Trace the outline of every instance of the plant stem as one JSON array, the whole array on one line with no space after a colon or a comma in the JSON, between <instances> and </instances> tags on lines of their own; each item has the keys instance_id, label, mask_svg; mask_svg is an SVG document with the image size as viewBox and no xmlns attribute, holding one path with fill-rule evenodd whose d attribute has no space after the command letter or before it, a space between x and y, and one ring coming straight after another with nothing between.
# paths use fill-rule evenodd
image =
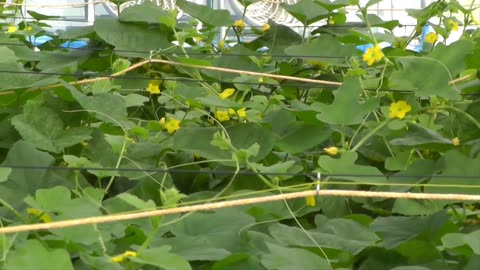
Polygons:
<instances>
[{"instance_id":1,"label":"plant stem","mask_svg":"<svg viewBox=\"0 0 480 270\"><path fill-rule=\"evenodd\" d=\"M435 109L439 109L450 110L458 113L463 115L480 129L480 122L477 120L471 115L455 107L451 106L431 106L433 107L428 107L424 109L426 110Z\"/></svg>"},{"instance_id":2,"label":"plant stem","mask_svg":"<svg viewBox=\"0 0 480 270\"><path fill-rule=\"evenodd\" d=\"M372 130L355 145L351 150L351 151L355 151L359 149L364 143L380 130L384 127L391 121L390 119L386 119L386 120L379 124L377 127Z\"/></svg>"}]
</instances>

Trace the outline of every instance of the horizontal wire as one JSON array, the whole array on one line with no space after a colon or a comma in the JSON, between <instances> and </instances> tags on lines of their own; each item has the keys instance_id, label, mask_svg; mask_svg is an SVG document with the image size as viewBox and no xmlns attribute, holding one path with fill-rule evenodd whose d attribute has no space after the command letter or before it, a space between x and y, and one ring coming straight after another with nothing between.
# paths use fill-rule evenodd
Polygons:
<instances>
[{"instance_id":1,"label":"horizontal wire","mask_svg":"<svg viewBox=\"0 0 480 270\"><path fill-rule=\"evenodd\" d=\"M340 86L324 85L320 86L317 84L305 83L301 84L288 82L281 84L274 84L266 82L261 83L259 82L240 82L216 80L204 80L182 77L177 77L173 78L152 78L165 81L176 81L197 83L217 83L226 84L249 85L260 85L276 87L286 87L303 88L307 90L314 88L325 88L335 90ZM18 71L14 71L0 70L0 74L16 74L43 75L60 76L75 77L79 78L83 77L94 78L100 78L104 77L114 79L139 80L144 80L149 81L153 79L151 78L134 76L121 76L101 75L97 75L93 76L88 74L78 74L60 73L48 72ZM363 90L370 91L387 92L391 92L404 93L406 94L415 92L414 90L400 89L385 89L369 88L365 88ZM461 95L466 96L480 96L480 93L461 93ZM24 90L12 90L10 91L16 92L20 92Z\"/></svg>"},{"instance_id":2,"label":"horizontal wire","mask_svg":"<svg viewBox=\"0 0 480 270\"><path fill-rule=\"evenodd\" d=\"M173 56L178 55L201 56L210 56L233 57L248 57L253 56L260 57L283 58L314 58L337 59L344 59L349 57L344 56L312 55L282 55L276 54L272 55L268 54L263 55L261 51L256 54L242 54L230 53L226 54L218 53L208 53L186 52L188 53L180 52L160 52L159 55L169 55ZM91 47L73 48L57 46L52 47L56 49L74 50L97 51L103 51L108 49L106 48L95 48ZM117 52L134 53L144 53L149 54L153 51L129 50L125 50L113 49ZM20 46L31 47L26 44L10 43L0 42L0 45L7 46ZM73 41L64 41L67 42L75 42ZM40 47L44 44L40 44L42 45L39 45Z\"/></svg>"},{"instance_id":3,"label":"horizontal wire","mask_svg":"<svg viewBox=\"0 0 480 270\"><path fill-rule=\"evenodd\" d=\"M85 225L102 224L137 219L148 218L176 214L188 213L226 208L249 205L256 205L263 203L318 196L355 197L397 199L438 200L447 201L480 201L480 195L456 194L418 193L406 192L383 192L369 191L347 190L313 190L307 191L288 193L266 196L240 199L186 206L145 211L136 213L116 214L105 215L51 222L47 223L20 225L16 225L9 227L4 227L0 228L0 234L17 233L22 232L46 230L74 227Z\"/></svg>"},{"instance_id":4,"label":"horizontal wire","mask_svg":"<svg viewBox=\"0 0 480 270\"><path fill-rule=\"evenodd\" d=\"M305 26L301 25L288 25L278 24L281 25L286 26L290 28L302 28L300 29L306 28L308 29L313 28L322 28L320 27L327 28L369 28L365 24L361 24L361 21L356 21L352 23L359 23L358 25L340 24L333 24L309 25ZM42 19L38 22L52 21L59 22L88 22L87 16L57 16L59 17L52 16L55 18ZM36 22L36 19L32 17L8 16L4 18L0 18L0 20L13 19L25 19L26 22ZM397 27L397 29L401 28L412 27L418 26L415 24L402 24L400 23ZM262 28L263 25L246 25L245 28ZM179 22L187 22L180 19ZM464 25L459 24L460 27Z\"/></svg>"},{"instance_id":5,"label":"horizontal wire","mask_svg":"<svg viewBox=\"0 0 480 270\"><path fill-rule=\"evenodd\" d=\"M34 170L56 170L79 171L101 171L124 172L136 172L159 173L184 174L195 174L199 175L206 174L231 175L239 174L242 175L253 175L276 176L287 176L296 177L298 176L316 178L318 174L317 172L303 173L291 173L259 172L247 171L243 170L238 172L226 170L210 171L206 171L186 169L172 169L150 168L109 168L87 167L73 167L51 166L34 166L12 165L0 165L0 168ZM329 177L333 178L350 177L381 178L402 178L409 179L438 178L446 179L450 178L463 179L480 179L480 175L476 176L454 175L389 175L367 174L337 174L321 173L322 178Z\"/></svg>"}]
</instances>

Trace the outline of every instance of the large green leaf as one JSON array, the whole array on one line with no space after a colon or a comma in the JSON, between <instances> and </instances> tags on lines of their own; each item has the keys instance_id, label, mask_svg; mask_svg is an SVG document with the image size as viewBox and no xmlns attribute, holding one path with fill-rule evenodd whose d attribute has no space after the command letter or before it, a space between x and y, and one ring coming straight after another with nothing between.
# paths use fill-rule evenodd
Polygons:
<instances>
[{"instance_id":1,"label":"large green leaf","mask_svg":"<svg viewBox=\"0 0 480 270\"><path fill-rule=\"evenodd\" d=\"M261 261L264 266L268 269L275 270L293 270L297 269L308 270L316 270L331 269L331 267L328 262L328 261L321 257L316 254L306 250L298 248L288 248L269 243L267 243L268 249L269 247L271 253L263 256Z\"/></svg>"},{"instance_id":2,"label":"large green leaf","mask_svg":"<svg viewBox=\"0 0 480 270\"><path fill-rule=\"evenodd\" d=\"M331 174L340 176L332 176L332 178L349 180L359 182L371 182L382 183L386 182L385 176L376 168L372 166L359 165L355 164L355 163L359 155L355 152L346 152L341 154L340 158L336 159L329 156L321 156L318 161L319 168L322 173Z\"/></svg>"},{"instance_id":3,"label":"large green leaf","mask_svg":"<svg viewBox=\"0 0 480 270\"><path fill-rule=\"evenodd\" d=\"M131 257L131 260L140 263L156 266L162 269L166 270L170 269L187 270L191 270L192 268L186 259L182 258L182 257L175 254L168 252L171 248L167 246L162 246L164 247L154 248L148 249L144 251L137 257Z\"/></svg>"},{"instance_id":4,"label":"large green leaf","mask_svg":"<svg viewBox=\"0 0 480 270\"><path fill-rule=\"evenodd\" d=\"M7 181L0 183L0 198L14 207L18 207L19 208L24 205L23 199L28 195L33 195L39 188L49 188L60 184L65 183L65 178L61 180L51 176L47 169L41 167L48 167L54 165L55 159L47 153L38 150L30 143L23 141L18 141L10 148L5 160L1 165L8 166L19 166L20 168L13 168L9 176ZM38 169L25 169L20 166L33 167L38 167Z\"/></svg>"},{"instance_id":5,"label":"large green leaf","mask_svg":"<svg viewBox=\"0 0 480 270\"><path fill-rule=\"evenodd\" d=\"M94 114L98 119L107 123L111 123L115 125L119 125L123 123L127 116L126 104L125 100L121 97L112 93L105 93L93 96L87 96L82 93L72 86L68 86L71 91L72 95L83 108L90 113Z\"/></svg>"},{"instance_id":6,"label":"large green leaf","mask_svg":"<svg viewBox=\"0 0 480 270\"><path fill-rule=\"evenodd\" d=\"M29 240L22 246L20 246L15 250L8 253L7 262L4 269L7 270L38 270L42 269L55 270L73 270L74 268L70 260L70 256L66 250L62 249L56 249L50 250L45 247L43 243L35 239L33 240Z\"/></svg>"},{"instance_id":7,"label":"large green leaf","mask_svg":"<svg viewBox=\"0 0 480 270\"><path fill-rule=\"evenodd\" d=\"M324 18L328 17L329 12L324 8L313 0L302 0L292 5L282 3L281 6L284 9L294 17L301 22L306 26L307 26Z\"/></svg>"},{"instance_id":8,"label":"large green leaf","mask_svg":"<svg viewBox=\"0 0 480 270\"><path fill-rule=\"evenodd\" d=\"M444 155L439 161L439 168L441 171L429 181L429 184L452 185L452 187L435 187L425 186L425 192L440 193L445 193L478 194L478 188L459 187L455 187L455 185L467 185L478 186L480 173L480 165L479 167L480 157L474 158L470 158L455 150L451 150Z\"/></svg>"},{"instance_id":9,"label":"large green leaf","mask_svg":"<svg viewBox=\"0 0 480 270\"><path fill-rule=\"evenodd\" d=\"M438 60L429 58L411 57L401 57L396 60L399 64L401 66L399 70L393 72L390 78L390 85L393 89L404 90L410 90L414 91L416 95L420 97L437 96L457 100L461 98L460 93L456 91L453 87L449 86L449 81L454 79L452 74L450 74L448 68ZM431 74L435 74L435 78L432 78Z\"/></svg>"},{"instance_id":10,"label":"large green leaf","mask_svg":"<svg viewBox=\"0 0 480 270\"><path fill-rule=\"evenodd\" d=\"M441 43L436 46L432 52L427 57L434 59L439 61L447 67L451 76L455 76L465 69L466 58L468 54L469 55L473 48L473 43L468 40L460 40L448 45L445 45Z\"/></svg>"},{"instance_id":11,"label":"large green leaf","mask_svg":"<svg viewBox=\"0 0 480 270\"><path fill-rule=\"evenodd\" d=\"M449 215L443 211L430 216L402 217L378 217L371 225L371 229L382 237L383 241L383 246L388 249L394 248L401 244L422 234L424 234L428 237L430 237L446 223L449 219Z\"/></svg>"},{"instance_id":12,"label":"large green leaf","mask_svg":"<svg viewBox=\"0 0 480 270\"><path fill-rule=\"evenodd\" d=\"M211 159L230 159L233 153L223 150L211 144L214 134L220 130L217 128L182 128L172 136L172 144L174 148L192 153L201 155L203 157ZM257 124L250 123L248 124L239 124L227 128L227 131L231 139L232 144L238 149L247 149L257 142L260 146L258 154L251 159L254 161L261 160L270 152L273 147L274 140L271 131Z\"/></svg>"},{"instance_id":13,"label":"large green leaf","mask_svg":"<svg viewBox=\"0 0 480 270\"><path fill-rule=\"evenodd\" d=\"M285 55L285 49L289 47L294 45L298 45L302 43L302 37L296 32L291 28L287 26L275 23L275 22L271 20L267 23L270 25L270 29L261 36L243 45L253 51L266 47L272 55L279 55L277 56ZM285 56L288 57L288 55Z\"/></svg>"},{"instance_id":14,"label":"large green leaf","mask_svg":"<svg viewBox=\"0 0 480 270\"><path fill-rule=\"evenodd\" d=\"M156 51L160 49L174 48L175 46L168 41L169 32L163 32L157 28L147 28L143 26L129 23L123 23L115 18L97 18L95 21L94 28L98 36L116 48L117 54L128 57L139 57L148 58L150 55L150 51Z\"/></svg>"},{"instance_id":15,"label":"large green leaf","mask_svg":"<svg viewBox=\"0 0 480 270\"><path fill-rule=\"evenodd\" d=\"M209 213L194 213L169 228L174 235L182 237L188 242L188 238L195 238L204 242L205 246L225 249L229 251L233 251L238 250L241 242L239 232L241 229L254 223L254 219L250 216L237 209L232 208L232 209L221 210Z\"/></svg>"},{"instance_id":16,"label":"large green leaf","mask_svg":"<svg viewBox=\"0 0 480 270\"><path fill-rule=\"evenodd\" d=\"M288 55L308 60L325 62L334 65L338 65L342 66L346 65L346 59L353 56L360 55L360 51L353 45L349 45L340 43L337 39L330 35L326 34L312 40L302 45L297 45L291 46L285 49L285 53Z\"/></svg>"},{"instance_id":17,"label":"large green leaf","mask_svg":"<svg viewBox=\"0 0 480 270\"><path fill-rule=\"evenodd\" d=\"M101 215L99 208L101 203L90 197L83 197L72 199L70 191L67 187L60 186L48 189L40 189L36 191L35 200L28 199L27 201L34 206L38 206L48 214L53 217L53 220L63 220L88 217ZM51 232L66 241L84 244L93 248L96 246L97 250L101 247L98 244L98 238L101 237L100 232L91 225L84 225L67 228L50 230ZM102 236L105 241L109 239L108 234Z\"/></svg>"},{"instance_id":18,"label":"large green leaf","mask_svg":"<svg viewBox=\"0 0 480 270\"><path fill-rule=\"evenodd\" d=\"M360 103L357 98L362 90L360 84L359 79L353 77L346 80L339 89L334 92L335 98L331 104L317 103L312 104L312 106L316 111L320 112L317 116L318 119L328 124L349 125L357 124L362 122L368 113L372 112L379 104L379 100L375 98L370 98ZM349 113L345 113L345 108L348 108Z\"/></svg>"},{"instance_id":19,"label":"large green leaf","mask_svg":"<svg viewBox=\"0 0 480 270\"><path fill-rule=\"evenodd\" d=\"M448 249L452 249L457 248L464 245L468 245L472 250L475 254L480 255L480 231L475 231L467 234L459 233L455 233L445 234L441 239L443 246Z\"/></svg>"},{"instance_id":20,"label":"large green leaf","mask_svg":"<svg viewBox=\"0 0 480 270\"><path fill-rule=\"evenodd\" d=\"M451 139L447 139L440 134L432 130L425 128L420 125L411 122L407 122L407 126L408 128L405 132L403 136L399 136L394 139L390 140L391 145L412 146L422 146L427 145L431 146L438 145L452 145Z\"/></svg>"},{"instance_id":21,"label":"large green leaf","mask_svg":"<svg viewBox=\"0 0 480 270\"><path fill-rule=\"evenodd\" d=\"M379 240L378 236L367 228L351 220L341 219L334 219L326 221L324 224L320 224L316 230L307 230L308 236L304 231L299 228L278 224L271 225L269 228L269 233L280 243L284 245L304 247L316 247L315 242L322 247L346 251L353 254L357 254ZM316 241L313 242L309 235Z\"/></svg>"},{"instance_id":22,"label":"large green leaf","mask_svg":"<svg viewBox=\"0 0 480 270\"><path fill-rule=\"evenodd\" d=\"M150 1L146 1L141 4L137 4L129 7L123 10L120 15L118 19L122 22L144 22L152 24L157 24L161 22L160 18L165 17L170 18L171 16L163 9Z\"/></svg>"},{"instance_id":23,"label":"large green leaf","mask_svg":"<svg viewBox=\"0 0 480 270\"><path fill-rule=\"evenodd\" d=\"M221 26L229 26L233 24L233 21L230 14L227 10L215 10L205 5L202 5L183 0L178 0L176 3L177 6L186 13L196 18L207 25L220 27Z\"/></svg>"},{"instance_id":24,"label":"large green leaf","mask_svg":"<svg viewBox=\"0 0 480 270\"><path fill-rule=\"evenodd\" d=\"M67 147L74 145L90 138L90 134L93 130L83 127L65 129L62 119L56 112L49 108L33 102L27 102L23 109L23 114L20 114L12 118L12 123L25 141L30 142L40 149L56 153L59 153Z\"/></svg>"},{"instance_id":25,"label":"large green leaf","mask_svg":"<svg viewBox=\"0 0 480 270\"><path fill-rule=\"evenodd\" d=\"M2 76L0 76L0 90L9 90L32 87L38 87L53 84L59 82L58 75L43 75L40 73L36 74L36 71L26 70L20 62L20 59L15 55L14 51L5 46L0 46L0 70L5 74Z\"/></svg>"}]
</instances>

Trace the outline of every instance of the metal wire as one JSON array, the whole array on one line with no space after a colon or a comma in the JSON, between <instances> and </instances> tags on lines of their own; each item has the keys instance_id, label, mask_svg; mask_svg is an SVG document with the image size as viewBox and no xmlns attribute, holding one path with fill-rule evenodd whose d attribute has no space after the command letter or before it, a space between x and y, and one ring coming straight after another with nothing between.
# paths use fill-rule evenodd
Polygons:
<instances>
[{"instance_id":1,"label":"metal wire","mask_svg":"<svg viewBox=\"0 0 480 270\"><path fill-rule=\"evenodd\" d=\"M102 171L125 172L135 172L158 173L183 174L195 174L199 175L204 174L231 175L237 174L242 175L253 175L276 176L305 177L309 177L315 180L319 172L299 173L288 173L262 172L258 173L251 171L242 170L237 173L231 170L220 170L206 171L186 169L173 169L151 168L116 168L108 167L104 168L92 167L73 167L51 166L36 166L14 165L0 165L0 168L28 170L56 170L79 171ZM391 178L414 179L436 178L445 179L476 179L480 180L480 175L476 176L460 175L396 175L362 174L342 173L343 174L334 173L336 174L322 173L322 178L344 178L348 177L369 178Z\"/></svg>"},{"instance_id":2,"label":"metal wire","mask_svg":"<svg viewBox=\"0 0 480 270\"><path fill-rule=\"evenodd\" d=\"M158 78L159 80L168 81L176 81L197 83L207 83L211 84L214 83L258 86L260 85L272 87L285 87L302 88L309 91L316 88L327 89L333 90L338 89L339 86L325 85L320 86L315 84L305 83L301 84L288 82L284 83L274 84L266 82L261 83L259 82L240 82L217 80L202 80L183 77L176 77L174 78ZM140 80L150 81L152 78L133 76L122 76L100 75L76 74L63 73L45 72L14 71L0 70L0 74L25 74L42 76L40 75L61 76L83 78L83 77L92 78L96 78L105 77L113 79ZM363 90L369 91L405 93L406 94L415 92L414 90L402 89L387 89L365 88ZM480 93L460 93L464 96L480 96ZM21 89L19 90L8 90L10 91L19 92L24 91Z\"/></svg>"}]
</instances>

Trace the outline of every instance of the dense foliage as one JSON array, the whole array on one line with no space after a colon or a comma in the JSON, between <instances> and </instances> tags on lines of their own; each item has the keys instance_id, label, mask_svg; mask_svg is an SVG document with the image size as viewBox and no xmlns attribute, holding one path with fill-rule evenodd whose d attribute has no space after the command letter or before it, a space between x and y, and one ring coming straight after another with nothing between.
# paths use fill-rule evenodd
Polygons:
<instances>
[{"instance_id":1,"label":"dense foliage","mask_svg":"<svg viewBox=\"0 0 480 270\"><path fill-rule=\"evenodd\" d=\"M402 38L392 33L400 27L398 21L385 21L367 11L377 0L359 6L356 0L304 0L283 8L305 25L299 30L274 23L251 27L242 20L234 21L227 11L215 10L179 0L177 6L193 18L188 24L178 22L174 11L165 11L149 3L130 7L114 18L98 18L93 26L78 28L55 35L47 31L49 16L33 13L34 21L17 21L5 16L4 33L0 33L0 207L2 227L128 212L206 202L314 189L316 172L322 172L322 189L338 189L477 194L480 180L480 81L476 75L480 66L480 32L466 27L475 24L471 9L460 6L456 1L439 1L422 10L407 11L418 21L411 34ZM35 232L0 235L1 269L179 269L411 269L480 269L479 205L445 201L317 197L213 211ZM133 66L147 59L161 59L188 64L219 67L340 82L340 86L245 75L160 63ZM350 25L345 16L345 8L358 8L363 25ZM88 39L86 49L64 49L61 43ZM428 24L433 28L418 52L411 49L422 38L422 27ZM36 48L31 42L32 37L50 35L52 40ZM3 14L11 14L19 6L1 6ZM364 53L355 46L373 44ZM218 36L220 28L226 29L226 36ZM448 37L460 33L458 42ZM241 0L246 6L256 0Z\"/></svg>"}]
</instances>

